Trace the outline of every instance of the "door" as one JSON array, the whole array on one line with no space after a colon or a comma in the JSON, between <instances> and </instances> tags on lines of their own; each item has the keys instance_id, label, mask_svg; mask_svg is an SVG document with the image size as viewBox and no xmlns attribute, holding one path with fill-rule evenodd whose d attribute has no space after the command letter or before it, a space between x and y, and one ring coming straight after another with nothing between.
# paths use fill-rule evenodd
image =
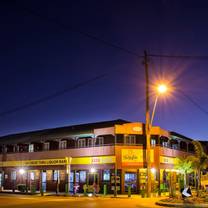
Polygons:
<instances>
[{"instance_id":1,"label":"door","mask_svg":"<svg viewBox=\"0 0 208 208\"><path fill-rule=\"evenodd\" d=\"M99 193L100 188L99 185L99 174L97 173L88 173L87 178L88 192L97 193Z\"/></svg>"},{"instance_id":2,"label":"door","mask_svg":"<svg viewBox=\"0 0 208 208\"><path fill-rule=\"evenodd\" d=\"M43 192L46 192L47 178L46 171L43 171L42 174L42 186Z\"/></svg>"},{"instance_id":3,"label":"door","mask_svg":"<svg viewBox=\"0 0 208 208\"><path fill-rule=\"evenodd\" d=\"M137 191L137 174L135 173L125 173L125 180L124 178L125 182L125 192L129 191L128 190L128 186L131 186L131 189L132 193L136 193Z\"/></svg>"},{"instance_id":4,"label":"door","mask_svg":"<svg viewBox=\"0 0 208 208\"><path fill-rule=\"evenodd\" d=\"M2 182L3 184L2 179L3 181L2 173L0 173L0 187L2 187Z\"/></svg>"}]
</instances>

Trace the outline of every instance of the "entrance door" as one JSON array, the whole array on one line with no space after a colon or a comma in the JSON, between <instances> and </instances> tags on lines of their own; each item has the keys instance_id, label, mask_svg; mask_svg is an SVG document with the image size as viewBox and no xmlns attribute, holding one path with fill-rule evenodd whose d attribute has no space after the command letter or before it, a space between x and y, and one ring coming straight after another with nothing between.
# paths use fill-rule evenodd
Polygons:
<instances>
[{"instance_id":1,"label":"entrance door","mask_svg":"<svg viewBox=\"0 0 208 208\"><path fill-rule=\"evenodd\" d=\"M42 174L42 186L43 192L46 192L47 179L46 175L46 171L43 171Z\"/></svg>"},{"instance_id":2,"label":"entrance door","mask_svg":"<svg viewBox=\"0 0 208 208\"><path fill-rule=\"evenodd\" d=\"M88 192L92 192L92 193L96 192L97 194L99 191L99 174L97 173L88 173L87 178Z\"/></svg>"},{"instance_id":3,"label":"entrance door","mask_svg":"<svg viewBox=\"0 0 208 208\"><path fill-rule=\"evenodd\" d=\"M136 193L137 191L137 174L135 173L125 173L125 192L129 191L128 190L128 186L131 186L131 189L132 193Z\"/></svg>"},{"instance_id":4,"label":"entrance door","mask_svg":"<svg viewBox=\"0 0 208 208\"><path fill-rule=\"evenodd\" d=\"M2 173L0 173L0 187L2 187L2 179L3 181Z\"/></svg>"}]
</instances>

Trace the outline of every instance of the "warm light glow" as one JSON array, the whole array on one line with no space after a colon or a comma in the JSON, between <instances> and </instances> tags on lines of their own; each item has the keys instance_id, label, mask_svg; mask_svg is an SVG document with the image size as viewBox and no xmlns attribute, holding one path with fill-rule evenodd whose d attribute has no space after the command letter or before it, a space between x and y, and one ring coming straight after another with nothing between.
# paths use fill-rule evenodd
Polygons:
<instances>
[{"instance_id":1,"label":"warm light glow","mask_svg":"<svg viewBox=\"0 0 208 208\"><path fill-rule=\"evenodd\" d=\"M155 168L151 168L151 171L154 175L156 173L156 169Z\"/></svg>"},{"instance_id":2,"label":"warm light glow","mask_svg":"<svg viewBox=\"0 0 208 208\"><path fill-rule=\"evenodd\" d=\"M168 90L166 85L162 84L160 85L159 85L157 89L160 94L163 94L167 92L167 90Z\"/></svg>"},{"instance_id":3,"label":"warm light glow","mask_svg":"<svg viewBox=\"0 0 208 208\"><path fill-rule=\"evenodd\" d=\"M95 168L91 168L90 171L90 173L95 173L96 171L96 169Z\"/></svg>"},{"instance_id":4,"label":"warm light glow","mask_svg":"<svg viewBox=\"0 0 208 208\"><path fill-rule=\"evenodd\" d=\"M19 172L22 176L25 172L25 171L22 167L20 170L19 168Z\"/></svg>"}]
</instances>

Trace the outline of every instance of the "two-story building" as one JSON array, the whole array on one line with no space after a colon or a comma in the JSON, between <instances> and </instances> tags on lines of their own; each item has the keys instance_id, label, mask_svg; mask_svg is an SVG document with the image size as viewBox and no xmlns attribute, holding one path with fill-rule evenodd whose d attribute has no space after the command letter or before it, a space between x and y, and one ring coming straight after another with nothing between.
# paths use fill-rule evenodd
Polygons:
<instances>
[{"instance_id":1,"label":"two-story building","mask_svg":"<svg viewBox=\"0 0 208 208\"><path fill-rule=\"evenodd\" d=\"M146 187L147 176L146 171L146 147L145 124L137 122L134 123L122 120L115 120L103 122L77 125L36 131L4 136L0 138L0 188L6 190L16 190L19 184L25 184L29 190L35 189L35 190L54 191L74 191L75 187L82 193L84 184L91 186L96 183L102 189L105 183L109 193L113 192L115 188L120 193L126 193L128 185L132 187L132 192L137 193ZM176 182L177 172L174 167L177 157L185 157L186 155L193 154L194 150L191 139L174 132L170 132L158 127L152 127L151 132L151 154L152 190L156 187L168 187L172 181Z\"/></svg>"}]
</instances>

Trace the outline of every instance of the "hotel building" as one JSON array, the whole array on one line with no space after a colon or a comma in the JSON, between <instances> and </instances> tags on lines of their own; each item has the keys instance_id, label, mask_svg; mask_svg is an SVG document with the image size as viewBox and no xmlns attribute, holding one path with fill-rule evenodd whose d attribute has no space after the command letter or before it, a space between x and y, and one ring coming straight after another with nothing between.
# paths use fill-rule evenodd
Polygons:
<instances>
[{"instance_id":1,"label":"hotel building","mask_svg":"<svg viewBox=\"0 0 208 208\"><path fill-rule=\"evenodd\" d=\"M69 126L4 136L0 138L0 184L1 190L16 190L19 184L26 184L28 191L36 190L64 192L73 191L83 192L86 183L88 187L88 192L96 183L100 188L101 193L105 184L109 193L113 193L116 186L117 193L126 193L129 185L133 193L139 193L146 188L146 148L145 125L142 123L134 123L122 120L114 120L110 121ZM177 185L177 173L174 167L177 157L183 157L187 155L194 154L194 149L191 139L174 132L170 132L156 126L151 128L151 149L152 191L158 188L167 188L171 185Z\"/></svg>"}]
</instances>

